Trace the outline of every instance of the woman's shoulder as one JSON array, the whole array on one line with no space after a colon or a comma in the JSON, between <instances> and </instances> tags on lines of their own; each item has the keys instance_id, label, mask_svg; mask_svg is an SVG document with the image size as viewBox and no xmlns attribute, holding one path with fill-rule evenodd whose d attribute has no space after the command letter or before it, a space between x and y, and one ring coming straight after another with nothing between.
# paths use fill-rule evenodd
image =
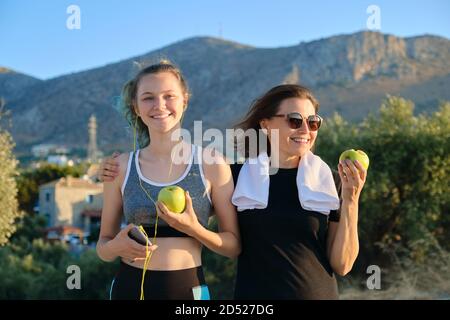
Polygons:
<instances>
[{"instance_id":1,"label":"woman's shoulder","mask_svg":"<svg viewBox=\"0 0 450 320\"><path fill-rule=\"evenodd\" d=\"M120 154L117 157L118 162L122 164L123 163L128 163L128 161L132 153L131 151L129 152L124 152Z\"/></svg>"},{"instance_id":2,"label":"woman's shoulder","mask_svg":"<svg viewBox=\"0 0 450 320\"><path fill-rule=\"evenodd\" d=\"M214 148L210 147L201 148L202 159L201 161L203 170L208 180L213 180L220 179L220 177L224 177L228 176L230 171L230 167L228 162L226 158L221 152Z\"/></svg>"},{"instance_id":3,"label":"woman's shoulder","mask_svg":"<svg viewBox=\"0 0 450 320\"><path fill-rule=\"evenodd\" d=\"M217 166L223 165L227 165L228 167L228 163L226 158L221 152L214 148L208 146L206 147L198 147L202 152L202 164L212 167Z\"/></svg>"},{"instance_id":4,"label":"woman's shoulder","mask_svg":"<svg viewBox=\"0 0 450 320\"><path fill-rule=\"evenodd\" d=\"M115 159L119 167L119 170L121 174L123 173L124 175L127 170L128 165L131 155L132 157L132 152L124 152L117 156Z\"/></svg>"},{"instance_id":5,"label":"woman's shoulder","mask_svg":"<svg viewBox=\"0 0 450 320\"><path fill-rule=\"evenodd\" d=\"M115 167L117 170L118 168L118 174L113 180L108 182L103 182L107 185L110 184L112 185L121 186L124 180L128 166L128 164L130 157L130 153L121 153L121 154L108 157L103 160L102 165L110 170Z\"/></svg>"}]
</instances>

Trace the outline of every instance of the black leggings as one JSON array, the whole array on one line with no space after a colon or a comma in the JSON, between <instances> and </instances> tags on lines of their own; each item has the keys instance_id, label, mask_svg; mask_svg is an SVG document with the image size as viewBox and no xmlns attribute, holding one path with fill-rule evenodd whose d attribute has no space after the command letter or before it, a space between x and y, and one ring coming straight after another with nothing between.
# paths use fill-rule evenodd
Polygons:
<instances>
[{"instance_id":1,"label":"black leggings","mask_svg":"<svg viewBox=\"0 0 450 320\"><path fill-rule=\"evenodd\" d=\"M144 296L145 300L209 300L209 292L204 278L202 266L187 269L171 271L147 270L145 275L144 288ZM119 270L114 279L111 285L110 296L111 300L140 300L142 273L143 269L131 266L121 261Z\"/></svg>"}]
</instances>

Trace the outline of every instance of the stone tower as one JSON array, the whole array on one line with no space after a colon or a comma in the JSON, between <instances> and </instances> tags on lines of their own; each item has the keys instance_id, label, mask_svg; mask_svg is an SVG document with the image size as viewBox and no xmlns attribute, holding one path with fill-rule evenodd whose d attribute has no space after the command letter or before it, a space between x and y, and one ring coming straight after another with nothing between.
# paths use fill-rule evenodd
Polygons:
<instances>
[{"instance_id":1,"label":"stone tower","mask_svg":"<svg viewBox=\"0 0 450 320\"><path fill-rule=\"evenodd\" d=\"M89 139L88 150L88 160L92 163L96 163L98 160L98 155L99 153L97 147L97 124L95 115L91 115L88 126Z\"/></svg>"}]
</instances>

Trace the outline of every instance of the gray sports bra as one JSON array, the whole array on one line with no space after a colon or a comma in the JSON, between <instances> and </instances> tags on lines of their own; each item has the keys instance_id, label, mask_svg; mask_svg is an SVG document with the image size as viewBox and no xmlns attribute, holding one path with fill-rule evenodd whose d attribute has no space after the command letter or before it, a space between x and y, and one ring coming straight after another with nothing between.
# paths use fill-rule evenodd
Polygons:
<instances>
[{"instance_id":1,"label":"gray sports bra","mask_svg":"<svg viewBox=\"0 0 450 320\"><path fill-rule=\"evenodd\" d=\"M152 198L156 201L160 190L166 186L177 185L189 192L192 199L194 209L200 223L207 228L209 218L212 212L212 206L209 193L207 192L205 179L202 167L202 148L192 144L190 162L181 177L174 181L169 183L161 183L155 182L143 176L139 164L139 149L135 152L130 152L126 174L122 187L123 211L127 224L132 223L136 225L142 225L149 229L154 228L156 216L156 209L153 203L142 189L139 182L140 177L143 187ZM162 219L158 219L158 236L188 236L183 233L180 233L173 229Z\"/></svg>"}]
</instances>

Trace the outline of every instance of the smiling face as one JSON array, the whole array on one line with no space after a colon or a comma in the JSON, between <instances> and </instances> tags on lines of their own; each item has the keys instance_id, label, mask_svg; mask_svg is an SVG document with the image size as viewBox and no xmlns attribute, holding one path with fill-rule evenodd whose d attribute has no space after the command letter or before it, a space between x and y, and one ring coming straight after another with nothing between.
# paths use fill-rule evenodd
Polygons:
<instances>
[{"instance_id":1,"label":"smiling face","mask_svg":"<svg viewBox=\"0 0 450 320\"><path fill-rule=\"evenodd\" d=\"M261 127L267 129L270 143L272 148L274 147L274 142L272 144L270 131L276 129L279 131L279 154L280 160L295 157L300 157L307 153L312 147L316 139L318 131L311 131L308 126L306 120L309 116L317 114L312 102L308 99L302 98L289 98L282 101L278 109L277 114L286 114L296 112L301 114L304 119L300 128L296 129L291 129L286 118L287 117L273 117L269 119L265 119L261 121Z\"/></svg>"},{"instance_id":2,"label":"smiling face","mask_svg":"<svg viewBox=\"0 0 450 320\"><path fill-rule=\"evenodd\" d=\"M136 100L137 107L135 110L144 123L151 131L154 130L161 133L166 133L179 126L180 120L187 104L188 94L184 92L179 80L172 72L160 72L144 75L139 81L136 94Z\"/></svg>"}]
</instances>

